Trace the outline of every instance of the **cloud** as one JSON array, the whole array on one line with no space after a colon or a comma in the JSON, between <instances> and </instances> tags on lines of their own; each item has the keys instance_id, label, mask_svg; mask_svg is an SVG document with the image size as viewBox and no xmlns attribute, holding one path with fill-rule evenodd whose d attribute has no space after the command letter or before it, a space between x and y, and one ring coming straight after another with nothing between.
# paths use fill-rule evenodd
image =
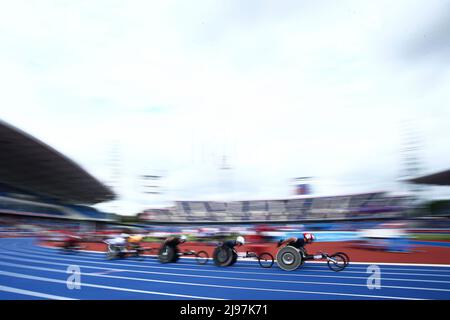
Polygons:
<instances>
[{"instance_id":1,"label":"cloud","mask_svg":"<svg viewBox=\"0 0 450 320\"><path fill-rule=\"evenodd\" d=\"M290 178L297 176L314 176L316 192L329 194L374 189L393 189L400 168L401 119L413 119L425 141L424 160L429 168L444 167L449 154L445 148L450 119L445 102L449 97L446 85L450 79L449 67L442 60L409 58L404 53L417 45L417 52L446 52L437 46L444 37L445 23L430 27L429 43L420 41L425 26L436 17L441 2L382 1L375 3L344 1L338 5L320 1L244 1L169 1L159 2L137 1L56 2L52 1L16 1L0 5L0 74L2 118L33 134L69 156L103 181L112 180L111 151L114 145L119 145L121 212L128 214L146 206L177 198L235 198L290 195ZM138 175L164 172L166 195L159 199L143 194ZM233 169L227 177L219 168L225 155Z\"/></svg>"},{"instance_id":2,"label":"cloud","mask_svg":"<svg viewBox=\"0 0 450 320\"><path fill-rule=\"evenodd\" d=\"M423 11L418 21L417 32L410 35L410 39L406 43L404 55L412 59L434 59L439 58L444 60L441 62L448 60L448 56L450 49L450 37L449 33L450 27L450 3L447 1L433 1L424 8L426 13L433 9L433 15L426 15Z\"/></svg>"}]
</instances>

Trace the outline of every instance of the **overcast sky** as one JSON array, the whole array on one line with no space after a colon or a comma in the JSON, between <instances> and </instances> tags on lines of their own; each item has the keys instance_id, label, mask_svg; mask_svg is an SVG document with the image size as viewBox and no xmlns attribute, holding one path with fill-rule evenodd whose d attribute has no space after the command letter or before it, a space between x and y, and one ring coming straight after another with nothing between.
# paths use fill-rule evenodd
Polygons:
<instances>
[{"instance_id":1,"label":"overcast sky","mask_svg":"<svg viewBox=\"0 0 450 320\"><path fill-rule=\"evenodd\" d=\"M312 175L315 194L337 194L378 190L403 191L397 180L401 174L402 123L407 120L420 140L423 174L450 168L450 151L448 144L450 133L450 3L446 1L301 1L128 1L16 0L0 2L0 118L35 136L71 158L104 183L115 182L120 201L98 207L128 215L173 199L214 199L277 198L292 195L291 178ZM142 194L141 174L162 174L165 194L161 197ZM218 170L225 154L231 171ZM449 188L435 188L432 194L450 195ZM113 174L113 161L119 162L119 174Z\"/></svg>"}]
</instances>

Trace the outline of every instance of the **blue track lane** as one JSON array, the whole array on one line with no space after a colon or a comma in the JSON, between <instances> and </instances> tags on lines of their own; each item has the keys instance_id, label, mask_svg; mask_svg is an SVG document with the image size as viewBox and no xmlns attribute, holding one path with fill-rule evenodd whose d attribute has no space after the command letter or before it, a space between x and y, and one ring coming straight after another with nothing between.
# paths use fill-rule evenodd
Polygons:
<instances>
[{"instance_id":1,"label":"blue track lane","mask_svg":"<svg viewBox=\"0 0 450 320\"><path fill-rule=\"evenodd\" d=\"M450 299L450 267L435 266L381 265L381 289L369 289L366 284L368 276L366 264L351 264L345 271L337 273L330 270L324 263L306 263L304 267L292 272L283 271L275 265L270 269L262 269L257 263L250 261L238 261L233 267L219 268L211 264L197 265L193 259L185 258L174 264L160 264L155 257L148 257L143 261L132 259L109 261L100 253L81 252L76 254L62 254L55 249L36 246L33 239L0 239L0 299L154 299L256 299L265 300L290 299ZM72 265L79 266L81 273L81 289L68 289L66 281L70 275L66 269Z\"/></svg>"}]
</instances>

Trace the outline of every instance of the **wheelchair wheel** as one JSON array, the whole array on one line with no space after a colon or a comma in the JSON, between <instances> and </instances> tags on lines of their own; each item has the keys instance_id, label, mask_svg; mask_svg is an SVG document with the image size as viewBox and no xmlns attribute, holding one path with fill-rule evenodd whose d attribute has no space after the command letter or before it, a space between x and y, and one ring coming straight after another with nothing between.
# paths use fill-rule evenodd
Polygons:
<instances>
[{"instance_id":1,"label":"wheelchair wheel","mask_svg":"<svg viewBox=\"0 0 450 320\"><path fill-rule=\"evenodd\" d=\"M297 269L302 263L303 258L299 250L291 246L286 246L279 250L277 254L277 263L280 268L286 271L292 271Z\"/></svg>"},{"instance_id":2,"label":"wheelchair wheel","mask_svg":"<svg viewBox=\"0 0 450 320\"><path fill-rule=\"evenodd\" d=\"M334 262L330 260L329 259L327 263L329 268L334 271L337 272L344 270L348 264L345 256L340 253L336 253L330 256L330 258L334 260Z\"/></svg>"},{"instance_id":3,"label":"wheelchair wheel","mask_svg":"<svg viewBox=\"0 0 450 320\"><path fill-rule=\"evenodd\" d=\"M205 251L200 251L195 254L195 258L197 263L202 265L207 263L209 259L209 256L207 252Z\"/></svg>"},{"instance_id":4,"label":"wheelchair wheel","mask_svg":"<svg viewBox=\"0 0 450 320\"><path fill-rule=\"evenodd\" d=\"M178 251L178 247L172 247L172 248L175 252L174 256L172 260L170 262L174 263L178 261L181 255L179 249Z\"/></svg>"},{"instance_id":5,"label":"wheelchair wheel","mask_svg":"<svg viewBox=\"0 0 450 320\"><path fill-rule=\"evenodd\" d=\"M161 263L165 263L176 262L178 259L179 258L178 251L175 247L164 245L160 250L159 255L158 253L158 258Z\"/></svg>"},{"instance_id":6,"label":"wheelchair wheel","mask_svg":"<svg viewBox=\"0 0 450 320\"><path fill-rule=\"evenodd\" d=\"M348 255L343 252L338 252L334 254L339 254L343 256L344 257L346 261L346 265L348 265L350 263L350 259Z\"/></svg>"},{"instance_id":7,"label":"wheelchair wheel","mask_svg":"<svg viewBox=\"0 0 450 320\"><path fill-rule=\"evenodd\" d=\"M304 266L305 262L305 258L307 254L305 249L304 248L300 248L299 251L301 255L302 259L301 263L299 267L300 268L302 268Z\"/></svg>"},{"instance_id":8,"label":"wheelchair wheel","mask_svg":"<svg viewBox=\"0 0 450 320\"><path fill-rule=\"evenodd\" d=\"M119 258L120 250L114 246L108 246L108 248L106 254L106 258L107 260L111 260Z\"/></svg>"},{"instance_id":9,"label":"wheelchair wheel","mask_svg":"<svg viewBox=\"0 0 450 320\"><path fill-rule=\"evenodd\" d=\"M116 258L117 256L118 255L114 252L110 251L106 253L106 259L108 260L112 260Z\"/></svg>"},{"instance_id":10,"label":"wheelchair wheel","mask_svg":"<svg viewBox=\"0 0 450 320\"><path fill-rule=\"evenodd\" d=\"M214 264L217 266L222 266L220 267L229 266L231 262L232 263L234 257L233 254L233 250L230 248L222 246L219 246L214 250L213 257Z\"/></svg>"},{"instance_id":11,"label":"wheelchair wheel","mask_svg":"<svg viewBox=\"0 0 450 320\"><path fill-rule=\"evenodd\" d=\"M238 257L237 253L233 250L232 255L232 259L229 265L227 266L231 266L235 264L238 258Z\"/></svg>"},{"instance_id":12,"label":"wheelchair wheel","mask_svg":"<svg viewBox=\"0 0 450 320\"><path fill-rule=\"evenodd\" d=\"M270 268L272 267L274 262L274 258L270 253L266 252L265 252L258 256L258 262L261 267L266 268Z\"/></svg>"}]
</instances>

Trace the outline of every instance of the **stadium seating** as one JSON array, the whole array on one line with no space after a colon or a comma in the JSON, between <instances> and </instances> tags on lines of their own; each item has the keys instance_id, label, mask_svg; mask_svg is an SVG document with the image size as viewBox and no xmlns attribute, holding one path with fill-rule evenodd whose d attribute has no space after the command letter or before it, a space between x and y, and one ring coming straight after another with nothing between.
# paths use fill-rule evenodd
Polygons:
<instances>
[{"instance_id":1,"label":"stadium seating","mask_svg":"<svg viewBox=\"0 0 450 320\"><path fill-rule=\"evenodd\" d=\"M371 217L394 217L400 215L409 207L409 199L405 197L394 197L380 192L378 193L371 193L329 197L305 197L294 199L233 201L228 202L210 201L176 201L173 208L164 213L158 214L158 221L200 222L204 221L215 222L229 221L234 222L257 221L295 221L366 218Z\"/></svg>"},{"instance_id":2,"label":"stadium seating","mask_svg":"<svg viewBox=\"0 0 450 320\"><path fill-rule=\"evenodd\" d=\"M102 220L107 218L107 214L88 206L76 205L66 205L54 202L25 199L12 197L0 196L0 213L23 215L38 216L60 217L77 219L84 218L95 220Z\"/></svg>"},{"instance_id":3,"label":"stadium seating","mask_svg":"<svg viewBox=\"0 0 450 320\"><path fill-rule=\"evenodd\" d=\"M106 214L103 212L98 211L95 209L91 207L83 206L77 205L79 206L72 205L70 206L66 206L74 210L79 214L86 217L94 219L104 219L106 218Z\"/></svg>"}]
</instances>

